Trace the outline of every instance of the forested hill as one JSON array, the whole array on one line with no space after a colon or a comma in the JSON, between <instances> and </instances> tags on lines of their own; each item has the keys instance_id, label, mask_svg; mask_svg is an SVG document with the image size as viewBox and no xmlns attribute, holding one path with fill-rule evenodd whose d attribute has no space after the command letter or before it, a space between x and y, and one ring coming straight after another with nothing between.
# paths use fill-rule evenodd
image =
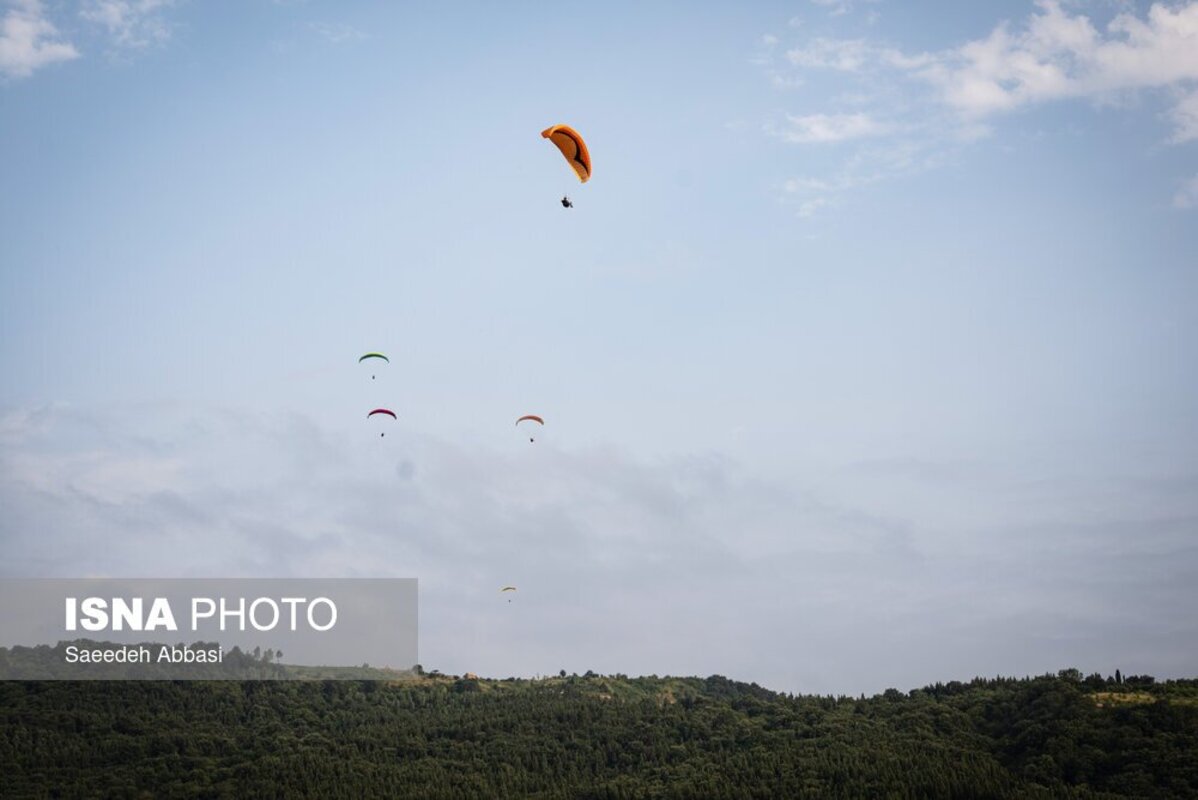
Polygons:
<instances>
[{"instance_id":1,"label":"forested hill","mask_svg":"<svg viewBox=\"0 0 1198 800\"><path fill-rule=\"evenodd\" d=\"M0 683L0 795L5 797L636 798L781 798L1198 797L1198 681L1109 680L1068 671L1055 676L939 684L904 694L893 690L871 698L792 696L721 678L637 678L593 676L501 681L433 675L410 681Z\"/></svg>"}]
</instances>

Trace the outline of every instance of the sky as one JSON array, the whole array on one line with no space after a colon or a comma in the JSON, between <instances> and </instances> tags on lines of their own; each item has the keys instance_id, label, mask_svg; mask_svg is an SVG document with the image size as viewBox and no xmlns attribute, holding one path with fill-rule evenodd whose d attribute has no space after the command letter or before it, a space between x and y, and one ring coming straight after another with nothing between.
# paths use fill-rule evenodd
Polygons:
<instances>
[{"instance_id":1,"label":"sky","mask_svg":"<svg viewBox=\"0 0 1198 800\"><path fill-rule=\"evenodd\" d=\"M1176 677L1198 674L1198 117L1198 2L919 2L820 0L751 3L614 3L576 9L535 4L0 0L0 577L414 577L420 580L420 658L426 669L500 677L575 672L728 676L782 691L845 694L1063 669ZM593 179L582 186L540 130L560 122L581 131L593 157ZM531 445L512 425L524 413L544 416L544 433ZM359 365L366 351L388 353L390 365ZM396 410L396 421L365 413L381 405Z\"/></svg>"}]
</instances>

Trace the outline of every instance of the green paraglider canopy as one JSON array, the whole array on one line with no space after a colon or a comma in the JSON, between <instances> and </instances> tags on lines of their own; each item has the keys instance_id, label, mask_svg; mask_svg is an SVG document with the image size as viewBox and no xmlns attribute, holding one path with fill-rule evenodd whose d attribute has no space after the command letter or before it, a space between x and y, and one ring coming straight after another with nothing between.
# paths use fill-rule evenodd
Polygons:
<instances>
[{"instance_id":1,"label":"green paraglider canopy","mask_svg":"<svg viewBox=\"0 0 1198 800\"><path fill-rule=\"evenodd\" d=\"M359 364L370 359L379 359L389 364L389 358L384 354L376 352L372 352L362 355L359 359ZM374 380L376 376L372 374L372 380Z\"/></svg>"}]
</instances>

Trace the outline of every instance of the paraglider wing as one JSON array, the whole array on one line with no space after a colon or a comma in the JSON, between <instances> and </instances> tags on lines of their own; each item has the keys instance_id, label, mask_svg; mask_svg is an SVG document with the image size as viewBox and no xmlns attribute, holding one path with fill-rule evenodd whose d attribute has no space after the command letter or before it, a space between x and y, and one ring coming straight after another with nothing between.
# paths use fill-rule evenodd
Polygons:
<instances>
[{"instance_id":1,"label":"paraglider wing","mask_svg":"<svg viewBox=\"0 0 1198 800\"><path fill-rule=\"evenodd\" d=\"M506 586L500 589L500 593L511 591L516 591L516 587L512 586Z\"/></svg>"},{"instance_id":2,"label":"paraglider wing","mask_svg":"<svg viewBox=\"0 0 1198 800\"><path fill-rule=\"evenodd\" d=\"M554 125L542 131L542 137L550 140L561 152L577 175L580 181L584 183L590 179L592 170L591 161L587 147L581 135L567 125Z\"/></svg>"},{"instance_id":3,"label":"paraglider wing","mask_svg":"<svg viewBox=\"0 0 1198 800\"><path fill-rule=\"evenodd\" d=\"M391 417L393 420L397 420L397 415L392 410L384 408L377 408L368 413L367 418L369 419L376 415L382 415ZM380 432L380 437L385 437L385 432Z\"/></svg>"},{"instance_id":4,"label":"paraglider wing","mask_svg":"<svg viewBox=\"0 0 1198 800\"><path fill-rule=\"evenodd\" d=\"M520 427L522 423L532 423L534 422L541 426L544 426L544 421L540 416L534 415L525 415L516 420L516 425L517 429L523 431ZM535 441L535 437L529 436L529 442L531 443Z\"/></svg>"},{"instance_id":5,"label":"paraglider wing","mask_svg":"<svg viewBox=\"0 0 1198 800\"><path fill-rule=\"evenodd\" d=\"M389 364L389 359L385 354L374 352L363 354L359 359L359 364L369 359L379 359ZM375 375L371 375L373 381L375 379Z\"/></svg>"}]
</instances>

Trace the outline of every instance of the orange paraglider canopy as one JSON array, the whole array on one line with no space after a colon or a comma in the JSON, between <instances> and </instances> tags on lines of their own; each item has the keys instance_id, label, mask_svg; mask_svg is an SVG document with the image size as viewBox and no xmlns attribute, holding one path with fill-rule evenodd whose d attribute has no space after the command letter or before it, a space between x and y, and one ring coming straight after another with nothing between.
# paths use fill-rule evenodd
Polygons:
<instances>
[{"instance_id":1,"label":"orange paraglider canopy","mask_svg":"<svg viewBox=\"0 0 1198 800\"><path fill-rule=\"evenodd\" d=\"M516 420L516 430L528 432L529 426L520 427L522 423L535 423L540 426L544 427L544 420L539 415L525 415ZM529 443L535 442L535 436L529 436Z\"/></svg>"},{"instance_id":2,"label":"orange paraglider canopy","mask_svg":"<svg viewBox=\"0 0 1198 800\"><path fill-rule=\"evenodd\" d=\"M588 149L582 137L577 131L566 125L554 125L544 130L541 135L551 141L561 152L577 175L581 182L585 183L590 179L592 168Z\"/></svg>"}]
</instances>

